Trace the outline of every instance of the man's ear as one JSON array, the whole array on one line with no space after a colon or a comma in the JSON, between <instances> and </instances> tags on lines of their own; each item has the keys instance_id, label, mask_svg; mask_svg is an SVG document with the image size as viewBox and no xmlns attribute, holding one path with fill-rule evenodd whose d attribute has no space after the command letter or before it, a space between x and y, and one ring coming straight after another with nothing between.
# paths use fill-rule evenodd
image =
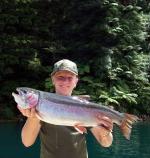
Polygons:
<instances>
[{"instance_id":1,"label":"man's ear","mask_svg":"<svg viewBox=\"0 0 150 158\"><path fill-rule=\"evenodd\" d=\"M78 84L79 79L77 76L77 82Z\"/></svg>"},{"instance_id":2,"label":"man's ear","mask_svg":"<svg viewBox=\"0 0 150 158\"><path fill-rule=\"evenodd\" d=\"M76 85L78 83L79 79L80 78L76 77ZM76 86L75 85L75 87L76 87Z\"/></svg>"}]
</instances>

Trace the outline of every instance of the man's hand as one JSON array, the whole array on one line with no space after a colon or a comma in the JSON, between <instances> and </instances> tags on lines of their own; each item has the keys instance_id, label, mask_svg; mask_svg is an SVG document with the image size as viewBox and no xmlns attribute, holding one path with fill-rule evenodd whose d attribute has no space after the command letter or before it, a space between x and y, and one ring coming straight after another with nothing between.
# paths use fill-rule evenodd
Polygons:
<instances>
[{"instance_id":1,"label":"man's hand","mask_svg":"<svg viewBox=\"0 0 150 158\"><path fill-rule=\"evenodd\" d=\"M36 115L36 109L35 108L23 109L19 107L21 106L17 106L19 110L22 114L24 116L31 118L37 118Z\"/></svg>"},{"instance_id":2,"label":"man's hand","mask_svg":"<svg viewBox=\"0 0 150 158\"><path fill-rule=\"evenodd\" d=\"M112 144L113 138L112 132L113 128L113 124L112 120L107 117L103 116L102 118L102 116L98 116L99 124L99 126L95 127L92 128L91 131L99 143L104 147L108 147Z\"/></svg>"},{"instance_id":3,"label":"man's hand","mask_svg":"<svg viewBox=\"0 0 150 158\"><path fill-rule=\"evenodd\" d=\"M99 126L101 126L101 128L105 128L103 130L107 131L112 132L113 128L113 123L111 119L105 116L98 116L99 122Z\"/></svg>"}]
</instances>

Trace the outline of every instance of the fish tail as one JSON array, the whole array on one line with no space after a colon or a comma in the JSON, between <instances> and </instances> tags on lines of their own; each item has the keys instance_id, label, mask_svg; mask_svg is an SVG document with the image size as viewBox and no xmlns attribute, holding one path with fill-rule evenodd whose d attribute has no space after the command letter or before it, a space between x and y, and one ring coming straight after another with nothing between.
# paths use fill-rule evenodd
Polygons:
<instances>
[{"instance_id":1,"label":"fish tail","mask_svg":"<svg viewBox=\"0 0 150 158\"><path fill-rule=\"evenodd\" d=\"M132 128L132 124L138 121L139 119L137 116L125 113L124 116L125 114L125 116L120 126L120 128L122 132L126 139L130 140L130 137Z\"/></svg>"}]
</instances>

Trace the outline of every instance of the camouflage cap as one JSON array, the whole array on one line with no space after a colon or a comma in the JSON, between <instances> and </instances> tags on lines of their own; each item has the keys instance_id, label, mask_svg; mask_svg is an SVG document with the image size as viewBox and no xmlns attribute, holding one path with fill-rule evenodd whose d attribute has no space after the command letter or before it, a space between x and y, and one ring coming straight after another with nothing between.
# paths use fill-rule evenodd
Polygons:
<instances>
[{"instance_id":1,"label":"camouflage cap","mask_svg":"<svg viewBox=\"0 0 150 158\"><path fill-rule=\"evenodd\" d=\"M74 73L76 75L78 75L78 72L77 65L73 62L67 59L63 59L59 61L54 64L53 73L52 71L51 75L54 75L56 72L64 70Z\"/></svg>"}]
</instances>

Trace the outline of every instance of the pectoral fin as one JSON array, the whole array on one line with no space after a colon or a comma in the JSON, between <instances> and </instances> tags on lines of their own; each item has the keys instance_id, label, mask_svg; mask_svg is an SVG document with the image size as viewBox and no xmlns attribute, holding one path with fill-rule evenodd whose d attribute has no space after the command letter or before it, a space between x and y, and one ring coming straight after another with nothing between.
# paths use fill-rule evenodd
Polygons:
<instances>
[{"instance_id":1,"label":"pectoral fin","mask_svg":"<svg viewBox=\"0 0 150 158\"><path fill-rule=\"evenodd\" d=\"M74 127L79 133L84 134L82 133L87 133L87 129L81 124L76 124L75 126L74 124Z\"/></svg>"}]
</instances>

